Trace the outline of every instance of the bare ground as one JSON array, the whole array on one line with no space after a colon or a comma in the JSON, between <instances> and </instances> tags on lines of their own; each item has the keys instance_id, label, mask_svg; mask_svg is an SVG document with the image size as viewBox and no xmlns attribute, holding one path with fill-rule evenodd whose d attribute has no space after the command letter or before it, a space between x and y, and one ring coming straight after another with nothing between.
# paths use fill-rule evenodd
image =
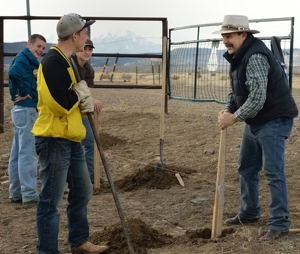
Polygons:
<instances>
[{"instance_id":1,"label":"bare ground","mask_svg":"<svg viewBox=\"0 0 300 254\"><path fill-rule=\"evenodd\" d=\"M93 89L94 96L103 102L103 110L99 119L100 137L109 169L113 179L135 253L139 254L220 253L300 253L299 233L292 233L273 242L258 242L259 237L268 229L268 202L269 196L265 177L261 174L260 194L261 198L262 216L261 220L253 225L243 225L234 227L224 226L222 237L211 240L211 233L220 132L217 123L217 115L222 105L214 103L196 103L184 101L170 100L168 112L165 116L165 126L163 156L166 167L164 172L155 172L156 163L160 162L159 153L160 113L160 90L108 89ZM9 200L8 187L5 183L7 179L7 165L13 132L9 113L11 106L8 91L5 87L5 133L0 134L1 151L0 174L1 179L0 192L0 252L4 254L19 253L37 253L36 248L37 237L36 232L35 217L36 205L11 204ZM124 235L117 209L109 186L101 186L100 190L96 190L89 205L88 212L92 242L110 245L109 253L128 253L128 247ZM239 179L236 169L236 165L243 123L228 128L227 138L226 161L224 219L236 215L239 208ZM300 138L300 122L296 119L292 134L286 145L286 170L289 192L289 205L293 229L300 229L299 180L299 169L300 159L298 153ZM61 214L59 244L61 253L69 253L67 241L66 208L67 202L65 198L59 207ZM293 93L298 105L300 101L300 89L295 86ZM179 172L186 186L181 187L174 174ZM101 165L101 176L106 174ZM202 201L198 204L194 203L194 199Z\"/></svg>"}]
</instances>

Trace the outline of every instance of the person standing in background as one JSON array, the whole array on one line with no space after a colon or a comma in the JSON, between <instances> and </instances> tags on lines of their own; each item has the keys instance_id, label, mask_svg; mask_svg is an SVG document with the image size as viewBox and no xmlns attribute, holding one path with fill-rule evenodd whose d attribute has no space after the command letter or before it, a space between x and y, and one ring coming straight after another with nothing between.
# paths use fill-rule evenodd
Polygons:
<instances>
[{"instance_id":1,"label":"person standing in background","mask_svg":"<svg viewBox=\"0 0 300 254\"><path fill-rule=\"evenodd\" d=\"M9 91L14 105L11 111L11 116L14 129L14 134L8 168L9 180L10 184L9 188L10 202L17 203L29 204L38 202L37 179L37 166L38 158L35 151L35 139L31 131L34 123L38 116L37 107L37 87L36 74L39 64L38 59L44 52L46 44L46 40L41 34L34 34L28 37L27 47L17 54L9 68L8 74L9 78Z\"/></svg>"},{"instance_id":2,"label":"person standing in background","mask_svg":"<svg viewBox=\"0 0 300 254\"><path fill-rule=\"evenodd\" d=\"M94 70L89 61L92 55L94 47L92 40L87 40L83 51L72 55L72 57L76 65L81 79L86 81L88 87L93 88L94 86ZM86 129L86 137L82 141L82 145L84 146L85 156L89 172L90 178L92 183L94 183L94 136L88 119L85 115L82 119L84 125ZM102 104L98 99L93 98L94 107L94 111L98 114L102 111ZM100 183L104 183L108 181L104 178L100 176Z\"/></svg>"}]
</instances>

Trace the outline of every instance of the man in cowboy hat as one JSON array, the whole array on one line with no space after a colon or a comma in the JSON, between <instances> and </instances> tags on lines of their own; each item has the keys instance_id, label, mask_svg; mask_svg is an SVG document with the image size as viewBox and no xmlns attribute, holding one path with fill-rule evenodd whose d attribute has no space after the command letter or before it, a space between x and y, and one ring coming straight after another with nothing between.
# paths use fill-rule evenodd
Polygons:
<instances>
[{"instance_id":1,"label":"man in cowboy hat","mask_svg":"<svg viewBox=\"0 0 300 254\"><path fill-rule=\"evenodd\" d=\"M241 199L240 210L236 216L225 221L226 225L234 225L257 222L261 216L258 187L259 183L259 172L263 169L268 182L268 186L270 194L269 213L269 231L259 239L262 241L275 239L287 233L290 227L286 178L284 168L285 141L291 133L293 122L293 118L297 116L298 110L285 78L285 74L275 59L272 53L261 40L252 35L260 32L249 28L248 17L239 15L225 15L221 30L213 33L222 35L224 44L227 48L227 52L223 56L230 64L230 70L231 90L228 95L228 101L226 106L218 115L218 122L221 130L238 122L245 122L238 161L238 171L240 175L240 187Z\"/></svg>"}]
</instances>

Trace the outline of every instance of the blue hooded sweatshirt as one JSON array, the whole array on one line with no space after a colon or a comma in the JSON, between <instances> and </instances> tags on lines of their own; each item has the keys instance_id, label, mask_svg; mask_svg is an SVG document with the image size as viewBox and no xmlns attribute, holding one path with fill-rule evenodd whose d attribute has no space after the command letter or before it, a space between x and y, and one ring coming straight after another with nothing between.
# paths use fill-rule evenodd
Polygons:
<instances>
[{"instance_id":1,"label":"blue hooded sweatshirt","mask_svg":"<svg viewBox=\"0 0 300 254\"><path fill-rule=\"evenodd\" d=\"M16 55L12 62L8 72L9 78L9 88L11 99L14 103L14 105L19 105L25 107L36 107L38 99L37 92L37 83L36 78L33 71L38 69L39 65L38 61L28 48L24 48L21 52ZM26 97L26 100L22 100L18 102L15 102L15 98L17 94L21 97L25 97L28 93L32 99Z\"/></svg>"}]
</instances>

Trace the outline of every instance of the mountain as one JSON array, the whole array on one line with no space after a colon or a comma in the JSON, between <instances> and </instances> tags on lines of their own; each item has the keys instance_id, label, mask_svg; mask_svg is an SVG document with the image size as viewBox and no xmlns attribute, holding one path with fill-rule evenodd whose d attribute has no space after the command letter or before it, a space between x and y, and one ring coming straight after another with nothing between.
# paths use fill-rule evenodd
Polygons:
<instances>
[{"instance_id":1,"label":"mountain","mask_svg":"<svg viewBox=\"0 0 300 254\"><path fill-rule=\"evenodd\" d=\"M129 30L125 29L125 30L107 33L107 34L92 38L95 48L93 53L112 53L135 54L158 53L162 53L162 48L161 44L156 44L152 42L146 38L138 35ZM19 52L26 46L26 42L21 42L4 43L4 53L14 53ZM139 58L118 58L118 66L123 65L126 63L131 63L136 62L142 60ZM91 62L94 67L103 66L106 60L102 58L96 57L92 57ZM4 57L4 64L7 68L14 57ZM49 49L54 43L47 43L45 51L45 54ZM108 66L114 64L115 59L109 61Z\"/></svg>"},{"instance_id":2,"label":"mountain","mask_svg":"<svg viewBox=\"0 0 300 254\"><path fill-rule=\"evenodd\" d=\"M7 53L14 53L22 51L26 46L27 42L23 41L19 42L15 42L7 43L4 42L4 52ZM54 43L47 43L45 48L45 52L47 52L53 44Z\"/></svg>"},{"instance_id":3,"label":"mountain","mask_svg":"<svg viewBox=\"0 0 300 254\"><path fill-rule=\"evenodd\" d=\"M91 39L94 43L95 48L94 53L120 53L129 54L127 53L133 54L142 53L140 54L147 53L162 53L162 48L161 44L156 44L144 37L137 35L131 31L127 29L123 30L119 30L114 33L110 32L105 35L101 35Z\"/></svg>"}]
</instances>

